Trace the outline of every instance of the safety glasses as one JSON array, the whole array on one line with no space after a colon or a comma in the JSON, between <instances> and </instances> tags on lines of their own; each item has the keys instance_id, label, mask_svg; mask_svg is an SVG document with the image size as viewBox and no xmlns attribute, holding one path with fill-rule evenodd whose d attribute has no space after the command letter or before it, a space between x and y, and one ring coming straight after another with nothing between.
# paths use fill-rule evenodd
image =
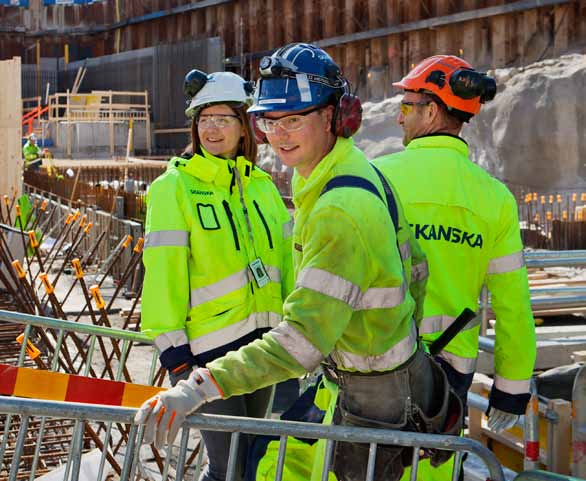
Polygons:
<instances>
[{"instance_id":1,"label":"safety glasses","mask_svg":"<svg viewBox=\"0 0 586 481\"><path fill-rule=\"evenodd\" d=\"M197 122L198 126L202 128L209 128L216 127L221 129L229 127L234 125L240 121L239 117L235 115L224 114L220 114L208 115L203 114L198 117Z\"/></svg>"},{"instance_id":2,"label":"safety glasses","mask_svg":"<svg viewBox=\"0 0 586 481\"><path fill-rule=\"evenodd\" d=\"M401 113L404 117L408 115L412 111L415 106L424 106L428 105L432 102L431 101L421 102L412 102L402 101L400 105L400 109Z\"/></svg>"},{"instance_id":3,"label":"safety glasses","mask_svg":"<svg viewBox=\"0 0 586 481\"><path fill-rule=\"evenodd\" d=\"M275 132L278 127L287 132L293 132L301 130L305 124L305 117L321 109L324 106L319 106L309 111L280 118L281 119L271 119L263 117L256 117L256 124L259 130L265 133L271 134Z\"/></svg>"}]
</instances>

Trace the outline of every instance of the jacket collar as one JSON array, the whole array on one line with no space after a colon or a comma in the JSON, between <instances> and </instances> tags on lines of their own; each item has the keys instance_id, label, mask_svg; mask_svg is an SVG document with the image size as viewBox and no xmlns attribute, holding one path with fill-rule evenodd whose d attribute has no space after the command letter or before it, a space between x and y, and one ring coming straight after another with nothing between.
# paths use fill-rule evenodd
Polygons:
<instances>
[{"instance_id":1,"label":"jacket collar","mask_svg":"<svg viewBox=\"0 0 586 481\"><path fill-rule=\"evenodd\" d=\"M338 137L333 148L316 166L308 178L301 177L295 169L292 181L293 199L296 208L300 208L302 204L313 199L313 201L317 200L323 189L332 176L332 171L335 165L349 154L354 145L352 138L346 138Z\"/></svg>"},{"instance_id":2,"label":"jacket collar","mask_svg":"<svg viewBox=\"0 0 586 481\"><path fill-rule=\"evenodd\" d=\"M230 187L233 183L233 172L235 167L238 169L243 185L247 185L255 170L253 164L243 156L238 156L236 160L217 157L209 153L201 146L201 154L195 154L189 159L184 159L179 157L175 157L170 160L167 169L175 168L192 176L209 183L213 183L221 187Z\"/></svg>"},{"instance_id":3,"label":"jacket collar","mask_svg":"<svg viewBox=\"0 0 586 481\"><path fill-rule=\"evenodd\" d=\"M445 148L452 149L457 151L466 157L469 155L469 149L467 143L460 137L448 134L431 134L424 136L415 138L407 145L406 150L410 150L422 148Z\"/></svg>"}]
</instances>

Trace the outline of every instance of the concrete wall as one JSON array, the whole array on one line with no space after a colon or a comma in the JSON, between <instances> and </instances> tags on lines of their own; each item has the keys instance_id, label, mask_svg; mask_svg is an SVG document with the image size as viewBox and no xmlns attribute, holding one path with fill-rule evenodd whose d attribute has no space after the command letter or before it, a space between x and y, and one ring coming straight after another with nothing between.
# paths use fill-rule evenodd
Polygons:
<instances>
[{"instance_id":1,"label":"concrete wall","mask_svg":"<svg viewBox=\"0 0 586 481\"><path fill-rule=\"evenodd\" d=\"M70 126L71 150L72 157L85 158L105 158L110 157L110 127L108 122L72 122ZM114 154L122 156L126 155L129 125L127 122L114 122L113 126ZM51 135L55 143L55 157L65 157L67 149L67 135L68 126L67 122L60 122L58 126L53 123ZM135 122L133 126L132 145L134 150L147 150L146 126L144 122Z\"/></svg>"}]
</instances>

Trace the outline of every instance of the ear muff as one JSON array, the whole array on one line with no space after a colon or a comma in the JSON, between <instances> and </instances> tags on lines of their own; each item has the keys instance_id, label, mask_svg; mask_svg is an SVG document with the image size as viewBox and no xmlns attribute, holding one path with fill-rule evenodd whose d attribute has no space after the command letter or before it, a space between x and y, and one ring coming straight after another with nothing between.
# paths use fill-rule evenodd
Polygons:
<instances>
[{"instance_id":1,"label":"ear muff","mask_svg":"<svg viewBox=\"0 0 586 481\"><path fill-rule=\"evenodd\" d=\"M333 133L338 137L348 138L354 135L359 130L362 119L362 108L360 100L358 97L349 93L345 93L340 98L335 108L333 124Z\"/></svg>"},{"instance_id":2,"label":"ear muff","mask_svg":"<svg viewBox=\"0 0 586 481\"><path fill-rule=\"evenodd\" d=\"M207 82L208 78L207 74L197 69L194 69L186 74L184 81L183 90L185 94L189 101L196 96L198 92L202 89Z\"/></svg>"},{"instance_id":3,"label":"ear muff","mask_svg":"<svg viewBox=\"0 0 586 481\"><path fill-rule=\"evenodd\" d=\"M257 115L250 115L250 120L255 137L256 143L259 144L268 144L268 138L267 138L265 133L260 130L257 125L256 116Z\"/></svg>"}]
</instances>

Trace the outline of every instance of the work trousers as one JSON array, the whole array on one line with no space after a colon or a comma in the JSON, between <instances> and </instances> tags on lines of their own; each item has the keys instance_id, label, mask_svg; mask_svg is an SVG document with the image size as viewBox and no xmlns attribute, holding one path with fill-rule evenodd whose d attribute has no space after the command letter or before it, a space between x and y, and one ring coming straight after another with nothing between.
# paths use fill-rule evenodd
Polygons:
<instances>
[{"instance_id":1,"label":"work trousers","mask_svg":"<svg viewBox=\"0 0 586 481\"><path fill-rule=\"evenodd\" d=\"M227 399L214 401L203 405L198 412L208 414L237 416L259 418L264 418L270 401L272 385L249 394L231 397ZM231 437L231 433L215 431L200 431L204 441L209 460L198 481L224 481L226 477ZM242 480L245 472L248 450L252 443L252 435L240 435L236 466L236 475L234 479L238 481Z\"/></svg>"},{"instance_id":2,"label":"work trousers","mask_svg":"<svg viewBox=\"0 0 586 481\"><path fill-rule=\"evenodd\" d=\"M405 364L388 373L372 373L366 374L337 371L337 382L340 388L333 423L340 425L432 433L458 434L462 424L462 410L460 400L450 388L444 372L432 358L419 348ZM366 477L369 445L364 443L336 442L331 470L336 474L338 481L363 481ZM377 449L374 481L399 481L405 468L411 465L412 448L384 445ZM448 460L452 453L445 451L430 451L425 454L430 458L432 466L438 466Z\"/></svg>"}]
</instances>

